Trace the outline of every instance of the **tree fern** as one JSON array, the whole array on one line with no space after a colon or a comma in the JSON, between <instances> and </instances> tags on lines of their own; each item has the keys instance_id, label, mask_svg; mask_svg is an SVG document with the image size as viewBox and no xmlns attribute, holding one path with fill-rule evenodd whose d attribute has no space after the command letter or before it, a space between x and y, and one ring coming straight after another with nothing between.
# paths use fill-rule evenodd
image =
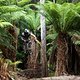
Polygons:
<instances>
[{"instance_id":1,"label":"tree fern","mask_svg":"<svg viewBox=\"0 0 80 80\"><path fill-rule=\"evenodd\" d=\"M11 40L14 39L10 34L7 30L6 32L6 29L2 28L0 28L0 45L5 46L9 48L15 49L14 48L11 44Z\"/></svg>"},{"instance_id":2,"label":"tree fern","mask_svg":"<svg viewBox=\"0 0 80 80\"><path fill-rule=\"evenodd\" d=\"M71 3L65 3L61 5L52 3L53 2L47 2L49 3L45 3L43 7L44 7L45 13L46 18L48 19L51 25L53 25L53 26L57 32L61 31L62 32L66 32L74 30L80 30L79 26L80 26L79 22L80 24L80 16L79 12L80 8L79 3L75 5Z\"/></svg>"},{"instance_id":3,"label":"tree fern","mask_svg":"<svg viewBox=\"0 0 80 80\"><path fill-rule=\"evenodd\" d=\"M11 44L10 44L12 39L14 39L10 33L9 33L7 29L11 27L13 27L13 25L12 24L8 22L3 22L1 19L0 24L0 45L3 45L9 48L15 49L14 48Z\"/></svg>"}]
</instances>

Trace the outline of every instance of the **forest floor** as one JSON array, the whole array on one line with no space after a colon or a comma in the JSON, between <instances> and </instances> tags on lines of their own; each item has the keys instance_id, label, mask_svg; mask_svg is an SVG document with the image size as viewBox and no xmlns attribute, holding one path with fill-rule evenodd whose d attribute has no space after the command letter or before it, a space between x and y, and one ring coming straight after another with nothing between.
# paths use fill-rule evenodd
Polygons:
<instances>
[{"instance_id":1,"label":"forest floor","mask_svg":"<svg viewBox=\"0 0 80 80\"><path fill-rule=\"evenodd\" d=\"M70 76L64 76L54 77L50 77L38 78L30 78L32 79L27 78L24 72L25 71L19 71L21 72L18 71L14 72L10 71L10 73L12 80L80 80L80 76L68 75Z\"/></svg>"},{"instance_id":2,"label":"forest floor","mask_svg":"<svg viewBox=\"0 0 80 80\"><path fill-rule=\"evenodd\" d=\"M32 80L80 80L80 77L78 76L61 76L57 77L51 77L39 78L29 79Z\"/></svg>"}]
</instances>

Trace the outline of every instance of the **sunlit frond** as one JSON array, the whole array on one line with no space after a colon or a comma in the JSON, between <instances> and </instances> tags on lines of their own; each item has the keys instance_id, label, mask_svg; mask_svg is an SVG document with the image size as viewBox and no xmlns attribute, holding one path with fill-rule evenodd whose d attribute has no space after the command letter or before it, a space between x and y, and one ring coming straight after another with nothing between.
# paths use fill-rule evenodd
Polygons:
<instances>
[{"instance_id":1,"label":"sunlit frond","mask_svg":"<svg viewBox=\"0 0 80 80\"><path fill-rule=\"evenodd\" d=\"M11 26L14 26L12 24L8 22L0 21L0 27L3 28Z\"/></svg>"},{"instance_id":2,"label":"sunlit frond","mask_svg":"<svg viewBox=\"0 0 80 80\"><path fill-rule=\"evenodd\" d=\"M35 30L39 27L40 23L40 18L39 14L33 11L34 12L32 12L25 17L26 20L29 28L33 30Z\"/></svg>"},{"instance_id":3,"label":"sunlit frond","mask_svg":"<svg viewBox=\"0 0 80 80\"><path fill-rule=\"evenodd\" d=\"M9 6L0 6L0 12L2 13L13 12L21 10L22 8L19 7L15 5L11 5Z\"/></svg>"}]
</instances>

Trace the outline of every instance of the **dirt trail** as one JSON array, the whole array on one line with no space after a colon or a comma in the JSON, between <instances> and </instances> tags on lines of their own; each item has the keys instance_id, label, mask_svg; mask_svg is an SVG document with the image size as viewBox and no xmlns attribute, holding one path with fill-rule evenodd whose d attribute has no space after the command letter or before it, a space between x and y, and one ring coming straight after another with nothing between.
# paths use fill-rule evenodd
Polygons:
<instances>
[{"instance_id":1,"label":"dirt trail","mask_svg":"<svg viewBox=\"0 0 80 80\"><path fill-rule=\"evenodd\" d=\"M80 80L80 76L61 76L57 77L49 77L43 78L39 78L29 79L32 80Z\"/></svg>"},{"instance_id":2,"label":"dirt trail","mask_svg":"<svg viewBox=\"0 0 80 80\"><path fill-rule=\"evenodd\" d=\"M10 72L11 76L13 79L14 80L80 80L80 76L68 75L70 76L64 76L54 77L56 76L52 77L48 77L40 78L36 78L28 79L24 73L22 72Z\"/></svg>"}]
</instances>

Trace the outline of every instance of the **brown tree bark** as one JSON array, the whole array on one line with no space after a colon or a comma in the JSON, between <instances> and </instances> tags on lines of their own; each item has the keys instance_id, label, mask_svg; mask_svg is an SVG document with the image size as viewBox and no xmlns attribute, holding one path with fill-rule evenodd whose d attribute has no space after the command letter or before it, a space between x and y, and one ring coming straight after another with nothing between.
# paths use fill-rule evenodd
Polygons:
<instances>
[{"instance_id":1,"label":"brown tree bark","mask_svg":"<svg viewBox=\"0 0 80 80\"><path fill-rule=\"evenodd\" d=\"M42 14L40 17L40 21L41 31L41 68L42 72L41 70L42 74L42 77L49 75L48 74L47 62L46 51L46 31L45 18ZM45 2L45 0L40 0L40 4L44 4ZM43 12L45 11L41 10L42 13L45 13Z\"/></svg>"},{"instance_id":2,"label":"brown tree bark","mask_svg":"<svg viewBox=\"0 0 80 80\"><path fill-rule=\"evenodd\" d=\"M38 54L39 52L38 47L38 43L36 43L35 39L32 35L31 37L31 52L28 59L28 68L35 69L37 67L38 61Z\"/></svg>"},{"instance_id":3,"label":"brown tree bark","mask_svg":"<svg viewBox=\"0 0 80 80\"><path fill-rule=\"evenodd\" d=\"M17 33L15 25L14 27L9 28L8 32L12 35L14 39L10 41L12 42L10 43L15 49L5 47L7 46L1 45L0 46L1 51L2 50L4 58L12 60L14 62L16 59L16 55L17 43Z\"/></svg>"},{"instance_id":4,"label":"brown tree bark","mask_svg":"<svg viewBox=\"0 0 80 80\"><path fill-rule=\"evenodd\" d=\"M66 66L67 62L67 59L68 47L65 37L66 37L64 33L60 32L58 36L57 43L57 56L56 54L57 59L56 64L56 68L55 75L58 76L67 74Z\"/></svg>"},{"instance_id":5,"label":"brown tree bark","mask_svg":"<svg viewBox=\"0 0 80 80\"><path fill-rule=\"evenodd\" d=\"M42 77L44 77L48 75L47 63L46 50L46 32L45 21L45 17L41 15L41 22L40 20L41 24L41 67L42 73Z\"/></svg>"}]
</instances>

